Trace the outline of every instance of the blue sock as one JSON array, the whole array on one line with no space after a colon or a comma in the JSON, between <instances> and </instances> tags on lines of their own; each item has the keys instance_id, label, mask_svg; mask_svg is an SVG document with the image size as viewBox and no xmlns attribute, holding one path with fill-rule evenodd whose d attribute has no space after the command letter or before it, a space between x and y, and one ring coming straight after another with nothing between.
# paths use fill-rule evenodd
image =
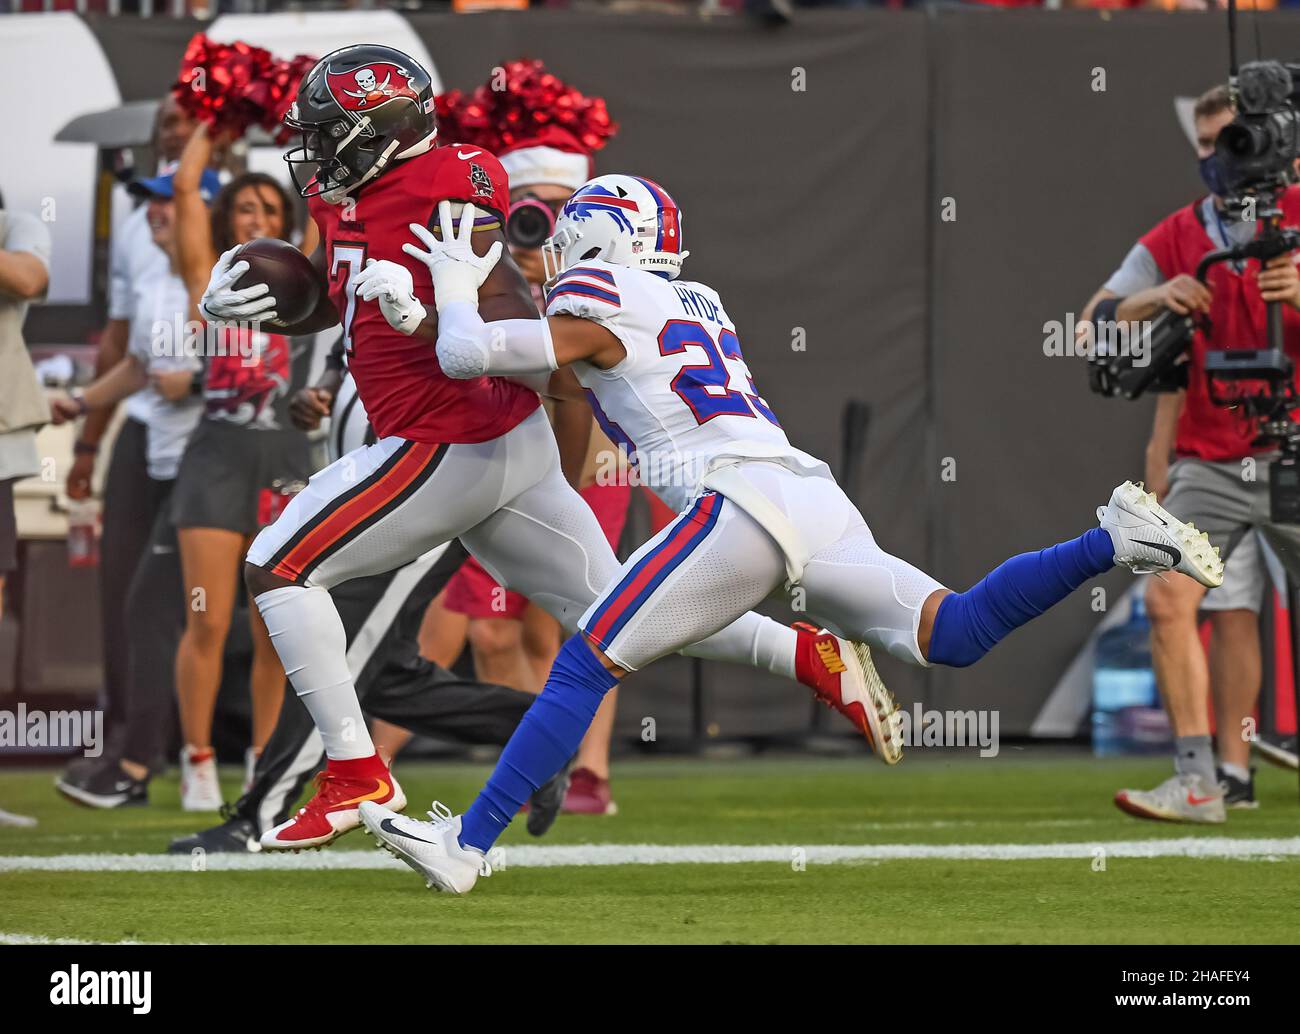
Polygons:
<instances>
[{"instance_id":1,"label":"blue sock","mask_svg":"<svg viewBox=\"0 0 1300 1034\"><path fill-rule=\"evenodd\" d=\"M932 663L961 667L974 663L1013 630L1044 612L1091 578L1109 570L1114 564L1114 548L1108 532L1101 528L1093 528L1080 537L1036 552L1022 554L1005 561L971 589L944 597L935 616L928 657Z\"/></svg>"},{"instance_id":2,"label":"blue sock","mask_svg":"<svg viewBox=\"0 0 1300 1034\"><path fill-rule=\"evenodd\" d=\"M565 765L576 752L606 693L619 681L605 669L580 633L576 634L564 643L550 672L544 690L531 705L505 747L488 782L462 818L460 845L487 852L531 794Z\"/></svg>"}]
</instances>

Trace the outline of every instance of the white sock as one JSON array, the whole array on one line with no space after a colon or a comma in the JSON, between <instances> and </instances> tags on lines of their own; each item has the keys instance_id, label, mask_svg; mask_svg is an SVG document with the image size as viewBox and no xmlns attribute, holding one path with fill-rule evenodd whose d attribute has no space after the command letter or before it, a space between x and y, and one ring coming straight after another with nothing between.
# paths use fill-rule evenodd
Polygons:
<instances>
[{"instance_id":1,"label":"white sock","mask_svg":"<svg viewBox=\"0 0 1300 1034\"><path fill-rule=\"evenodd\" d=\"M376 754L347 664L346 630L327 591L318 587L284 586L258 595L254 598L292 686L308 710L320 734L327 756L335 761L365 758Z\"/></svg>"},{"instance_id":2,"label":"white sock","mask_svg":"<svg viewBox=\"0 0 1300 1034\"><path fill-rule=\"evenodd\" d=\"M685 655L752 666L791 680L795 679L795 658L797 635L796 630L750 611L708 638L680 651Z\"/></svg>"},{"instance_id":3,"label":"white sock","mask_svg":"<svg viewBox=\"0 0 1300 1034\"><path fill-rule=\"evenodd\" d=\"M1225 774L1244 782L1248 782L1250 778L1250 773L1248 768L1234 764L1228 763L1224 763L1220 766Z\"/></svg>"}]
</instances>

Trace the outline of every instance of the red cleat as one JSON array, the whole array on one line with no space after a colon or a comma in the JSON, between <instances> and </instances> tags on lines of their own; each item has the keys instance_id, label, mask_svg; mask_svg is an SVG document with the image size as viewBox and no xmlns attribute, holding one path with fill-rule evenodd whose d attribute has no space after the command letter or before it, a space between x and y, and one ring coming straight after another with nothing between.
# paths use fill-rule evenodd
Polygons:
<instances>
[{"instance_id":1,"label":"red cleat","mask_svg":"<svg viewBox=\"0 0 1300 1034\"><path fill-rule=\"evenodd\" d=\"M871 659L869 648L803 622L793 625L798 635L796 650L796 675L799 681L812 690L816 698L848 718L867 740L873 751L887 764L896 764L902 757L901 713L893 696L884 685Z\"/></svg>"},{"instance_id":2,"label":"red cleat","mask_svg":"<svg viewBox=\"0 0 1300 1034\"><path fill-rule=\"evenodd\" d=\"M373 801L395 811L404 810L406 800L402 790L383 761L376 754L369 758L341 761L329 760L326 769L316 775L316 792L309 802L287 821L263 834L259 841L264 849L279 850L321 847L360 825L359 806L362 802Z\"/></svg>"},{"instance_id":3,"label":"red cleat","mask_svg":"<svg viewBox=\"0 0 1300 1034\"><path fill-rule=\"evenodd\" d=\"M572 771L568 788L563 801L562 812L572 814L615 815L618 807L611 797L609 781L598 777L592 770L585 768L577 768Z\"/></svg>"}]
</instances>

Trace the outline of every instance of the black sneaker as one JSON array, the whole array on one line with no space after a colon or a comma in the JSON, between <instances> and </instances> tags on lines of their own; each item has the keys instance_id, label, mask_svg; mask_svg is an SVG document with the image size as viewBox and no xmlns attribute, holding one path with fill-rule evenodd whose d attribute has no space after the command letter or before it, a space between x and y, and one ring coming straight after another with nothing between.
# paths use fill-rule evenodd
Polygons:
<instances>
[{"instance_id":1,"label":"black sneaker","mask_svg":"<svg viewBox=\"0 0 1300 1034\"><path fill-rule=\"evenodd\" d=\"M526 824L527 832L536 837L543 836L551 827L560 813L569 785L573 758L563 768L563 769L536 790L529 800L529 808Z\"/></svg>"},{"instance_id":2,"label":"black sneaker","mask_svg":"<svg viewBox=\"0 0 1300 1034\"><path fill-rule=\"evenodd\" d=\"M1224 804L1226 808L1241 809L1254 809L1259 807L1254 794L1254 776L1255 770L1252 766L1248 780L1242 780L1228 774L1221 768L1216 769L1219 786L1223 794Z\"/></svg>"},{"instance_id":3,"label":"black sneaker","mask_svg":"<svg viewBox=\"0 0 1300 1034\"><path fill-rule=\"evenodd\" d=\"M54 782L56 789L70 800L81 805L103 809L110 809L127 806L143 806L148 804L148 781L135 779L122 770L117 759L100 759L100 764L91 767L79 766L66 772Z\"/></svg>"},{"instance_id":4,"label":"black sneaker","mask_svg":"<svg viewBox=\"0 0 1300 1034\"><path fill-rule=\"evenodd\" d=\"M1273 733L1260 734L1252 743L1252 749L1270 763L1295 771L1300 767L1300 759L1297 755L1297 738L1294 734L1289 736Z\"/></svg>"},{"instance_id":5,"label":"black sneaker","mask_svg":"<svg viewBox=\"0 0 1300 1034\"><path fill-rule=\"evenodd\" d=\"M191 835L174 839L167 848L167 854L191 854L196 850L212 853L256 853L262 849L255 824L250 820L237 814L229 805L224 805L221 813L224 820L221 824Z\"/></svg>"}]
</instances>

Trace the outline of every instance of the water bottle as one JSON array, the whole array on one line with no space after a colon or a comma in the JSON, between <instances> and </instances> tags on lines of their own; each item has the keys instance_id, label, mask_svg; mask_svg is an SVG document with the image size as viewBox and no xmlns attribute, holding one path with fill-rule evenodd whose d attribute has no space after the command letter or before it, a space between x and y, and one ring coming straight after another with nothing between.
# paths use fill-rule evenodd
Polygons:
<instances>
[{"instance_id":1,"label":"water bottle","mask_svg":"<svg viewBox=\"0 0 1300 1034\"><path fill-rule=\"evenodd\" d=\"M1159 698L1151 659L1149 622L1141 593L1132 596L1129 617L1124 623L1101 634L1096 645L1093 683L1092 738L1094 755L1106 756L1150 749L1160 740L1159 730L1153 729L1153 710L1160 712Z\"/></svg>"},{"instance_id":2,"label":"water bottle","mask_svg":"<svg viewBox=\"0 0 1300 1034\"><path fill-rule=\"evenodd\" d=\"M98 501L92 498L71 501L68 514L68 527L67 550L69 566L74 568L97 567L100 561L100 511Z\"/></svg>"}]
</instances>

